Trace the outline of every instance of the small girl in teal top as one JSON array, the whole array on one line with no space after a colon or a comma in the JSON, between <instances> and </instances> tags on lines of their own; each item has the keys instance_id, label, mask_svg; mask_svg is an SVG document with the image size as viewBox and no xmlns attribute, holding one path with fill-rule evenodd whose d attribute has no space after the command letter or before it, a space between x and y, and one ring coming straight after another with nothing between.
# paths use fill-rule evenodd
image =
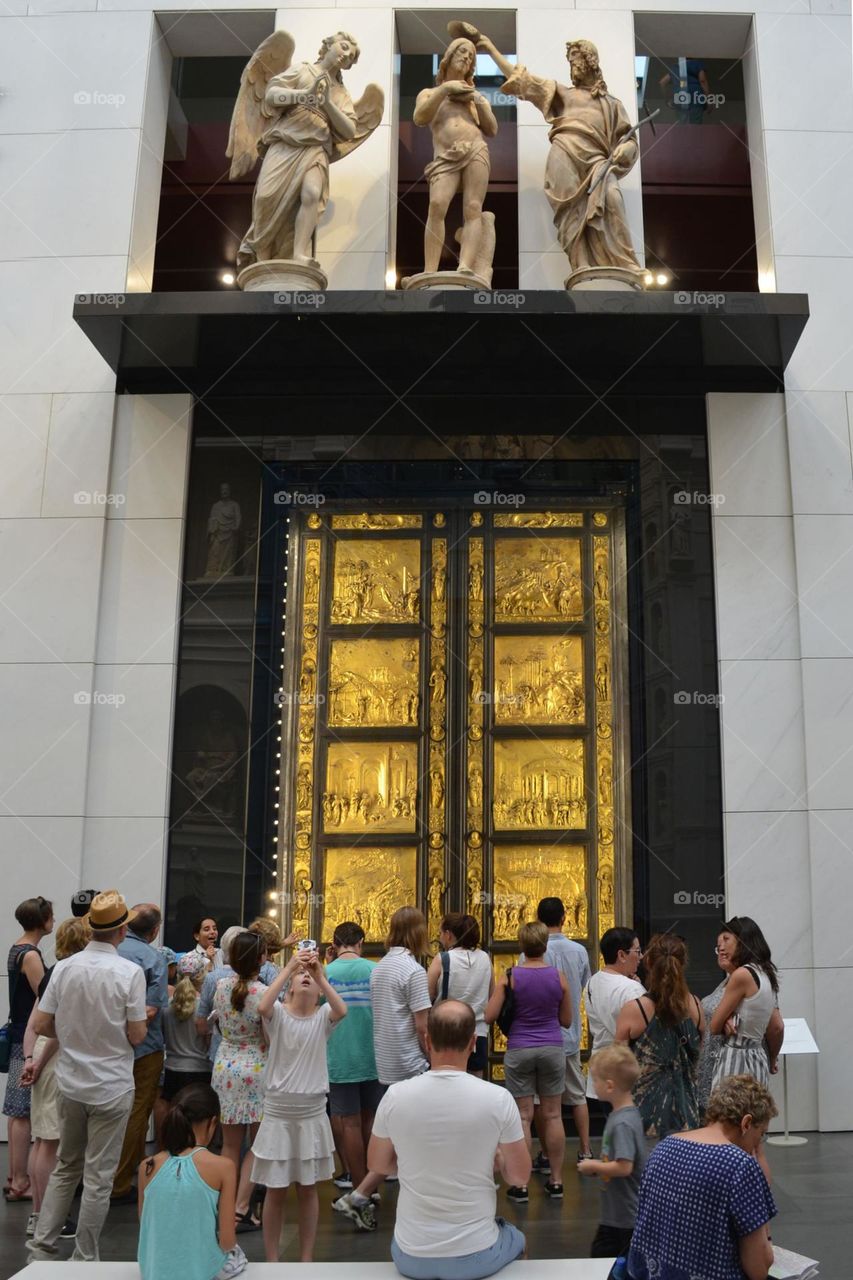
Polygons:
<instances>
[{"instance_id":1,"label":"small girl in teal top","mask_svg":"<svg viewBox=\"0 0 853 1280\"><path fill-rule=\"evenodd\" d=\"M179 1275L182 1280L227 1280L243 1271L248 1263L235 1238L236 1172L232 1161L207 1151L219 1121L219 1098L208 1084L188 1085L177 1094L163 1124L162 1135L166 1149L141 1163L138 1176L140 1225L138 1258L143 1280L170 1280Z\"/></svg>"}]
</instances>

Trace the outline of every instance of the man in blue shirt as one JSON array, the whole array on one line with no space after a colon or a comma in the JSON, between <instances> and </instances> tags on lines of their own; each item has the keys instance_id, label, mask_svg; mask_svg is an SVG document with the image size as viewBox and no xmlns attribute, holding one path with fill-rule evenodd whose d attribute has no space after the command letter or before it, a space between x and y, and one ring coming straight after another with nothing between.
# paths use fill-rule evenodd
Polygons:
<instances>
[{"instance_id":1,"label":"man in blue shirt","mask_svg":"<svg viewBox=\"0 0 853 1280\"><path fill-rule=\"evenodd\" d=\"M572 1022L570 1027L562 1029L563 1045L566 1058L566 1085L563 1101L571 1106L579 1144L578 1160L590 1157L589 1138L589 1118L585 1082L580 1061L581 1013L581 996L591 976L588 953L583 945L566 937L562 931L566 914L563 902L558 897L547 897L538 902L537 917L548 928L549 938L544 960L565 974L571 994L572 1010ZM551 1174L546 1158L543 1153L536 1160L533 1168L544 1174Z\"/></svg>"},{"instance_id":2,"label":"man in blue shirt","mask_svg":"<svg viewBox=\"0 0 853 1280\"><path fill-rule=\"evenodd\" d=\"M134 1101L128 1120L120 1159L113 1185L111 1202L135 1200L137 1194L133 1190L133 1176L145 1153L145 1142L149 1121L156 1099L163 1067L165 1046L162 1027L162 1012L168 1005L168 966L165 957L152 945L158 936L162 919L160 910L155 904L145 903L132 908L135 914L124 940L119 944L118 954L143 969L146 985L146 1013L148 1029L145 1039L134 1050Z\"/></svg>"}]
</instances>

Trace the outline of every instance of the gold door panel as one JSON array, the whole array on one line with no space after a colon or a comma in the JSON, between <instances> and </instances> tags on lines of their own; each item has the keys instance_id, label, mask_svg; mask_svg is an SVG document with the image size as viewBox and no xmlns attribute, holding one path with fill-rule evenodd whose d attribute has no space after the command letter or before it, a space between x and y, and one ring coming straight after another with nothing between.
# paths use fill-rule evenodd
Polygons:
<instances>
[{"instance_id":1,"label":"gold door panel","mask_svg":"<svg viewBox=\"0 0 853 1280\"><path fill-rule=\"evenodd\" d=\"M587 867L587 849L582 845L560 845L555 846L531 845L497 845L494 853L492 909L493 915L492 937L494 941L517 943L519 927L525 923L536 918L536 907L542 897L553 896L561 898L566 908L567 916L564 932L569 936L585 941L588 931L588 904L586 891Z\"/></svg>"},{"instance_id":2,"label":"gold door panel","mask_svg":"<svg viewBox=\"0 0 853 1280\"><path fill-rule=\"evenodd\" d=\"M586 827L587 807L584 782L584 746L582 740L502 739L494 741L494 784L493 817L496 830L582 829Z\"/></svg>"},{"instance_id":3,"label":"gold door panel","mask_svg":"<svg viewBox=\"0 0 853 1280\"><path fill-rule=\"evenodd\" d=\"M581 544L578 538L537 538L513 538L499 537L495 539L495 585L494 614L496 622L544 622L578 620L583 617L584 607L581 567Z\"/></svg>"},{"instance_id":4,"label":"gold door panel","mask_svg":"<svg viewBox=\"0 0 853 1280\"><path fill-rule=\"evenodd\" d=\"M332 640L331 645L329 684L329 725L336 727L360 726L371 727L391 727L401 725L417 725L419 702L419 640L415 639L390 639Z\"/></svg>"},{"instance_id":5,"label":"gold door panel","mask_svg":"<svg viewBox=\"0 0 853 1280\"><path fill-rule=\"evenodd\" d=\"M347 540L335 543L333 585L331 605L331 622L341 624L412 622L420 617L420 545L417 541Z\"/></svg>"},{"instance_id":6,"label":"gold door panel","mask_svg":"<svg viewBox=\"0 0 853 1280\"><path fill-rule=\"evenodd\" d=\"M538 636L495 636L493 700L496 724L584 724L583 637L576 635L560 637Z\"/></svg>"},{"instance_id":7,"label":"gold door panel","mask_svg":"<svg viewBox=\"0 0 853 1280\"><path fill-rule=\"evenodd\" d=\"M417 885L417 851L415 847L378 847L359 845L325 849L322 925L321 936L331 939L336 925L344 921L353 921L363 927L368 943L382 943L387 935L391 916L398 906L415 901Z\"/></svg>"},{"instance_id":8,"label":"gold door panel","mask_svg":"<svg viewBox=\"0 0 853 1280\"><path fill-rule=\"evenodd\" d=\"M326 784L322 802L324 831L344 833L395 832L414 832L416 828L416 812L418 788L417 748L415 743L381 743L331 743L328 750Z\"/></svg>"}]
</instances>

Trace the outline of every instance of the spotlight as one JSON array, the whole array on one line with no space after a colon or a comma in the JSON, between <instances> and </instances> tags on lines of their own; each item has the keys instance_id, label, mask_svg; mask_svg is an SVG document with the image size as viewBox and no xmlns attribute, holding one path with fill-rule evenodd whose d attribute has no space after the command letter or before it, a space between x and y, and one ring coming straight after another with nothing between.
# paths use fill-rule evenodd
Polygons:
<instances>
[{"instance_id":1,"label":"spotlight","mask_svg":"<svg viewBox=\"0 0 853 1280\"><path fill-rule=\"evenodd\" d=\"M646 286L650 286L654 284L654 277L653 273L647 271L644 276L644 283Z\"/></svg>"},{"instance_id":2,"label":"spotlight","mask_svg":"<svg viewBox=\"0 0 853 1280\"><path fill-rule=\"evenodd\" d=\"M396 290L397 284L397 277L395 269L389 269L385 275L385 285L387 290L391 291Z\"/></svg>"},{"instance_id":3,"label":"spotlight","mask_svg":"<svg viewBox=\"0 0 853 1280\"><path fill-rule=\"evenodd\" d=\"M220 278L221 282L227 286L232 286L235 282L235 275L230 271L225 271L221 273Z\"/></svg>"},{"instance_id":4,"label":"spotlight","mask_svg":"<svg viewBox=\"0 0 853 1280\"><path fill-rule=\"evenodd\" d=\"M659 273L656 277L656 284L659 286L663 286L667 285L670 281L670 276L666 273Z\"/></svg>"}]
</instances>

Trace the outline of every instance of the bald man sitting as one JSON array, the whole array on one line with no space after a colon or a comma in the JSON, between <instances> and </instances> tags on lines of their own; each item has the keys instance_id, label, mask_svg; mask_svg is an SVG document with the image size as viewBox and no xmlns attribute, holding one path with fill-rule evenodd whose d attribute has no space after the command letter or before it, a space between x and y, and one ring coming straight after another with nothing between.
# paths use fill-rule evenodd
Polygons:
<instances>
[{"instance_id":1,"label":"bald man sitting","mask_svg":"<svg viewBox=\"0 0 853 1280\"><path fill-rule=\"evenodd\" d=\"M495 1165L510 1185L527 1185L531 1164L516 1103L506 1090L465 1072L475 1045L475 1018L471 1007L450 999L429 1010L426 1041L432 1070L389 1087L376 1112L368 1154L369 1170L386 1175L398 1171L400 1187L391 1253L399 1273L414 1280L477 1280L492 1275L525 1253L526 1241L520 1230L496 1216Z\"/></svg>"}]
</instances>

